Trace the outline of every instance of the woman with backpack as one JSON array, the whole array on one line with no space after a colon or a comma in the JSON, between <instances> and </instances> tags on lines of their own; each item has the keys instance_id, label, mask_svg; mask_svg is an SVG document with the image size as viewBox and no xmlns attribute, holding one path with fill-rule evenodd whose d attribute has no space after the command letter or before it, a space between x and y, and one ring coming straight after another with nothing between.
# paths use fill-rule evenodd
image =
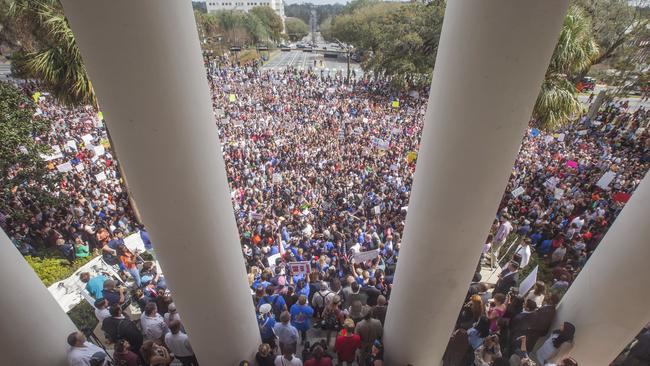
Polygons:
<instances>
[{"instance_id":1,"label":"woman with backpack","mask_svg":"<svg viewBox=\"0 0 650 366\"><path fill-rule=\"evenodd\" d=\"M340 308L341 299L339 295L335 295L330 303L326 306L321 315L322 322L322 326L326 331L326 340L328 345L330 344L331 334L333 331L338 332L345 319L345 314Z\"/></svg>"}]
</instances>

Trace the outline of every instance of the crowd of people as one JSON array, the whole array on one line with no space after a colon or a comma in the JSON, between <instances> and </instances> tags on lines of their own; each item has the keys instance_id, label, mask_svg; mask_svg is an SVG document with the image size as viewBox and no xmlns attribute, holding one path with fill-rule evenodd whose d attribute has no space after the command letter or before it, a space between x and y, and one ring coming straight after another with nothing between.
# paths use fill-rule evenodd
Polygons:
<instances>
[{"instance_id":1,"label":"crowd of people","mask_svg":"<svg viewBox=\"0 0 650 366\"><path fill-rule=\"evenodd\" d=\"M384 365L382 333L399 253L428 95L425 91L392 94L388 80L362 78L346 83L343 75L304 70L263 71L256 67L209 67L214 109L251 292L262 340L256 360L259 365ZM503 266L497 284L482 283L477 270L442 362L446 365L552 365L577 366L577 361L567 357L576 328L569 321L551 331L557 304L648 170L648 110L631 110L625 102L610 101L590 120L585 118L554 134L530 128L525 137L478 265ZM38 206L26 189L17 189L12 207L32 214L23 221L5 218L3 225L21 252L27 255L42 247L56 247L67 260L98 253L130 279L128 289L120 279L82 274L81 279L95 300L95 313L115 350L113 358L125 365L168 365L174 357L186 365L198 365L161 272L124 246L123 235L139 229L148 250L153 246L135 218L102 122L91 108L62 108L47 98L38 99L38 114L55 122L49 135L36 136L37 142L57 147L47 159L52 172L64 172L55 191L70 197L69 207ZM107 353L88 342L81 332L69 336L71 365L85 365ZM552 278L541 278L529 292L517 293L520 272L528 272L534 263L552 268ZM126 311L132 303L143 313L135 323ZM507 252L505 243L516 238L515 252Z\"/></svg>"},{"instance_id":2,"label":"crowd of people","mask_svg":"<svg viewBox=\"0 0 650 366\"><path fill-rule=\"evenodd\" d=\"M44 186L37 190L30 189L35 185L42 185L42 182L29 181L13 190L11 200L3 203L4 210L0 214L0 225L12 239L22 255L36 255L54 249L71 262L78 258L85 258L97 253L118 232L126 233L134 231L138 224L130 205L128 195L122 180L117 162L111 149L106 129L100 115L91 107L65 107L58 104L46 93L41 93L35 84L28 83L21 86L29 97L34 99L36 110L35 118L42 118L51 121L51 129L34 137L35 144L51 148L51 154L41 156L47 162L47 174L55 178L53 186ZM48 203L38 195L42 189L60 200L61 204Z\"/></svg>"}]
</instances>

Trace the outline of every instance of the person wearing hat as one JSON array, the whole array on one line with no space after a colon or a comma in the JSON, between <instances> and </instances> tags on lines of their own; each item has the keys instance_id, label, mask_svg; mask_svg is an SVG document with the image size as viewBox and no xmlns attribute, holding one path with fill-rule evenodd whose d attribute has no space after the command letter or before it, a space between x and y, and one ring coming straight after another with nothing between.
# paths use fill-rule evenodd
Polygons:
<instances>
[{"instance_id":1,"label":"person wearing hat","mask_svg":"<svg viewBox=\"0 0 650 366\"><path fill-rule=\"evenodd\" d=\"M336 339L334 350L337 354L339 362L348 366L352 365L355 359L356 352L361 346L361 338L358 334L354 333L355 327L355 322L350 318L346 318L343 324L344 330Z\"/></svg>"},{"instance_id":2,"label":"person wearing hat","mask_svg":"<svg viewBox=\"0 0 650 366\"><path fill-rule=\"evenodd\" d=\"M260 305L259 310L258 323L259 325L262 342L268 344L272 350L276 348L275 334L273 330L276 322L272 313L272 305L268 303Z\"/></svg>"},{"instance_id":3,"label":"person wearing hat","mask_svg":"<svg viewBox=\"0 0 650 366\"><path fill-rule=\"evenodd\" d=\"M345 316L344 312L340 309L341 299L340 295L335 295L330 303L326 306L321 315L322 321L322 326L326 331L326 339L328 346L331 338L332 331L337 332L340 326L344 322Z\"/></svg>"},{"instance_id":4,"label":"person wearing hat","mask_svg":"<svg viewBox=\"0 0 650 366\"><path fill-rule=\"evenodd\" d=\"M67 342L70 346L67 355L68 362L70 366L80 366L103 365L104 360L100 355L106 356L103 350L99 347L87 341L85 336L82 332L76 331L77 332L70 333L67 338ZM98 363L100 358L102 363ZM92 361L94 359L97 361Z\"/></svg>"}]
</instances>

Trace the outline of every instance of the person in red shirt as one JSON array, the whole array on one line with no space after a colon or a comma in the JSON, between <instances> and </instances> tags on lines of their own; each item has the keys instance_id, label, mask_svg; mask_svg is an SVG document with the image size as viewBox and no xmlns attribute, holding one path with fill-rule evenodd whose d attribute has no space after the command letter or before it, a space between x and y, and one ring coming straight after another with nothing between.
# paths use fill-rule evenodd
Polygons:
<instances>
[{"instance_id":1,"label":"person in red shirt","mask_svg":"<svg viewBox=\"0 0 650 366\"><path fill-rule=\"evenodd\" d=\"M304 366L333 366L333 361L331 357L327 356L321 346L316 346L313 350L313 357L308 360L304 362Z\"/></svg>"},{"instance_id":2,"label":"person in red shirt","mask_svg":"<svg viewBox=\"0 0 650 366\"><path fill-rule=\"evenodd\" d=\"M345 334L339 335L336 340L334 349L338 356L338 359L341 364L352 365L355 359L356 351L361 347L361 339L359 335L354 333L355 325L354 321L350 318L347 318L344 323Z\"/></svg>"}]
</instances>

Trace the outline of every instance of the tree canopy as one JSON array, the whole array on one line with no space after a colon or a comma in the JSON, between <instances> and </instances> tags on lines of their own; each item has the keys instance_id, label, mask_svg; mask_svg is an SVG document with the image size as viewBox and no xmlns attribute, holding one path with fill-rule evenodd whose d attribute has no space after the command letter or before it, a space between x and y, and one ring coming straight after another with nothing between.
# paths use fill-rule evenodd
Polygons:
<instances>
[{"instance_id":1,"label":"tree canopy","mask_svg":"<svg viewBox=\"0 0 650 366\"><path fill-rule=\"evenodd\" d=\"M286 32L290 39L296 41L294 40L299 40L303 38L309 34L309 27L305 22L300 19L296 18L286 18L285 20Z\"/></svg>"},{"instance_id":2,"label":"tree canopy","mask_svg":"<svg viewBox=\"0 0 650 366\"><path fill-rule=\"evenodd\" d=\"M259 19L266 29L268 33L273 40L279 40L283 30L283 26L282 19L271 7L267 6L257 6L252 8L249 13L253 15Z\"/></svg>"},{"instance_id":3,"label":"tree canopy","mask_svg":"<svg viewBox=\"0 0 650 366\"><path fill-rule=\"evenodd\" d=\"M422 85L428 82L434 65L444 12L444 5L426 5L419 3L390 3L362 0L348 4L343 13L332 20L330 28L326 28L327 36L352 45L360 52L364 54L364 67L375 73L393 77L393 85L402 88Z\"/></svg>"},{"instance_id":4,"label":"tree canopy","mask_svg":"<svg viewBox=\"0 0 650 366\"><path fill-rule=\"evenodd\" d=\"M51 202L56 199L50 194L54 191L55 182L49 173L41 154L48 155L52 153L49 146L35 143L34 136L41 135L49 130L50 122L40 117L35 117L35 110L34 103L20 90L6 82L0 82L0 141L3 141L0 145L0 210L13 217L25 214L14 210L12 202L18 195L23 199Z\"/></svg>"},{"instance_id":5,"label":"tree canopy","mask_svg":"<svg viewBox=\"0 0 650 366\"><path fill-rule=\"evenodd\" d=\"M301 3L299 4L289 4L285 6L285 15L288 17L293 17L298 18L308 24L310 20L312 10L314 10L319 23L322 24L328 18L330 18L340 13L345 6L341 4L332 4L316 5L309 3Z\"/></svg>"},{"instance_id":6,"label":"tree canopy","mask_svg":"<svg viewBox=\"0 0 650 366\"><path fill-rule=\"evenodd\" d=\"M63 10L58 0L14 0L10 5L10 14L16 23L23 25L23 30L29 33L35 41L27 47L21 47L12 56L13 72L24 77L38 79L53 95L60 102L67 105L82 104L96 105L96 99L92 84L87 75L84 64L73 34L64 15Z\"/></svg>"}]
</instances>

